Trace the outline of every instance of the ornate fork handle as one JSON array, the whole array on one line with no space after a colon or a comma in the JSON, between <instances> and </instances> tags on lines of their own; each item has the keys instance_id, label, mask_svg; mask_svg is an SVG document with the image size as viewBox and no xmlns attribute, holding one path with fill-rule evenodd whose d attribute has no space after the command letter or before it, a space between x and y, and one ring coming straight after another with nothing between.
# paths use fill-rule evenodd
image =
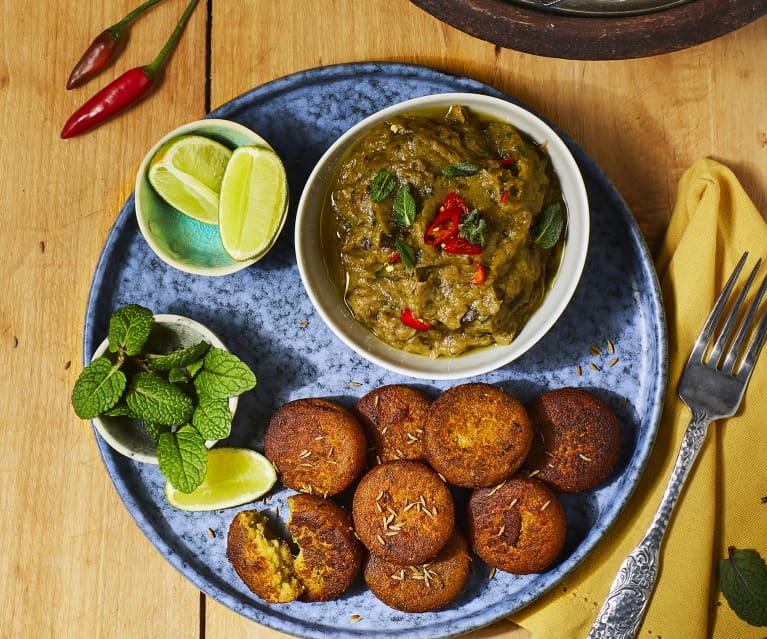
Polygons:
<instances>
[{"instance_id":1,"label":"ornate fork handle","mask_svg":"<svg viewBox=\"0 0 767 639\"><path fill-rule=\"evenodd\" d=\"M629 639L635 637L652 593L657 573L659 550L671 514L685 481L703 443L708 426L712 421L705 412L696 411L687 428L670 478L659 506L643 539L622 563L614 581L590 631L587 639Z\"/></svg>"}]
</instances>

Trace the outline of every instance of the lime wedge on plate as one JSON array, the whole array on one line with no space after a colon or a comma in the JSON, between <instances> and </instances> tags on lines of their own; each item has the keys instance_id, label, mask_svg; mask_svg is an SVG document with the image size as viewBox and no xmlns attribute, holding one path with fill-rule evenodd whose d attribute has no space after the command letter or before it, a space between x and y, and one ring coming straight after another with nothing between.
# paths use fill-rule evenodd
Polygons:
<instances>
[{"instance_id":1,"label":"lime wedge on plate","mask_svg":"<svg viewBox=\"0 0 767 639\"><path fill-rule=\"evenodd\" d=\"M150 162L147 177L154 190L169 204L184 214L206 224L218 224L219 195L225 170L232 155L232 151L222 144L210 138L198 135L184 135L170 141L159 149Z\"/></svg>"},{"instance_id":2,"label":"lime wedge on plate","mask_svg":"<svg viewBox=\"0 0 767 639\"><path fill-rule=\"evenodd\" d=\"M267 458L256 451L243 448L229 448L224 447L209 449L207 457L207 472L202 484L190 493L183 493L172 486L168 481L165 485L165 495L169 504L178 509L188 511L209 511L233 507L254 501L268 492L276 482L277 476L275 468Z\"/></svg>"},{"instance_id":3,"label":"lime wedge on plate","mask_svg":"<svg viewBox=\"0 0 767 639\"><path fill-rule=\"evenodd\" d=\"M222 180L219 207L219 231L224 249L234 260L241 261L260 258L269 250L276 240L285 222L288 200L288 188L285 168L279 156L270 148L254 146L241 146L235 149L227 166Z\"/></svg>"}]
</instances>

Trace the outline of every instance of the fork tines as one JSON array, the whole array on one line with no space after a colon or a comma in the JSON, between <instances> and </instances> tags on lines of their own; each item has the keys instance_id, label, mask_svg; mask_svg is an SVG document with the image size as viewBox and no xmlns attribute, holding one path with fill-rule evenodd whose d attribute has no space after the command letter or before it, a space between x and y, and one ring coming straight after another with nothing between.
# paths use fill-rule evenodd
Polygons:
<instances>
[{"instance_id":1,"label":"fork tines","mask_svg":"<svg viewBox=\"0 0 767 639\"><path fill-rule=\"evenodd\" d=\"M733 331L741 315L741 310L763 260L758 259L725 320L707 359L707 364L737 377L748 378L767 334L767 312L763 309L760 313L759 306L767 288L767 275L763 280L740 323L734 339L732 339ZM738 263L715 304L695 344L690 361L703 362L709 344L732 295L739 276L749 254L745 252ZM757 320L758 324L743 357L743 346ZM735 369L740 360L740 366Z\"/></svg>"}]
</instances>

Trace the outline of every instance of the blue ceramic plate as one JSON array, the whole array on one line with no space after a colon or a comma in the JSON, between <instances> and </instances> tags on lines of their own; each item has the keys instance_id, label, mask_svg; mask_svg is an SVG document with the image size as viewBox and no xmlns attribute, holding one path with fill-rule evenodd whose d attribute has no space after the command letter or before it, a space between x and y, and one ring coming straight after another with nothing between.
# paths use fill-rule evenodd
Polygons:
<instances>
[{"instance_id":1,"label":"blue ceramic plate","mask_svg":"<svg viewBox=\"0 0 767 639\"><path fill-rule=\"evenodd\" d=\"M560 132L578 161L586 182L591 206L591 246L583 277L571 304L557 324L528 354L506 367L474 379L497 384L524 401L545 390L569 385L590 389L613 405L622 423L625 443L617 470L599 489L563 499L570 527L565 548L554 566L540 574L519 576L498 572L489 581L487 567L478 560L466 589L448 608L431 614L402 614L381 604L358 579L341 599L327 603L264 604L243 585L225 558L227 528L237 509L198 514L177 511L165 504L162 478L156 466L132 462L97 439L107 472L136 523L164 557L207 595L260 624L300 637L391 637L403 632L409 637L434 639L459 635L509 615L554 586L594 548L621 512L640 477L654 440L665 393L667 364L664 318L657 280L647 248L625 203L593 161L571 140ZM328 397L349 406L369 390L388 383L414 384L414 380L377 368L341 344L316 314L300 282L292 241L295 210L291 210L284 230L274 249L260 263L228 277L212 278L184 273L167 266L155 256L138 232L132 195L118 214L95 271L85 317L83 358L87 362L106 333L111 312L126 303L141 303L157 313L177 313L205 323L257 372L257 388L243 396L228 444L261 448L265 425L275 409L289 400L313 396ZM367 63L318 68L279 79L251 91L218 108L211 116L239 121L262 135L285 160L294 204L314 163L339 135L366 115L393 103L425 94L454 91L505 95L476 81L417 66ZM281 489L257 506L287 515L287 490ZM452 383L419 381L417 385L435 395ZM589 352L592 345L602 350L600 357Z\"/></svg>"}]
</instances>

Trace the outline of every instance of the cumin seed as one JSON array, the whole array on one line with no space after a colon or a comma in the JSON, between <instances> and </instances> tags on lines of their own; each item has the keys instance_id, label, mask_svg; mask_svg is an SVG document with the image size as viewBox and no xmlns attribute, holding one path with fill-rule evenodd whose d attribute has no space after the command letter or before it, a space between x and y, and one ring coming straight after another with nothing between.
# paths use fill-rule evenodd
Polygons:
<instances>
[{"instance_id":1,"label":"cumin seed","mask_svg":"<svg viewBox=\"0 0 767 639\"><path fill-rule=\"evenodd\" d=\"M379 533L376 535L376 539L380 544L385 546L386 545L384 540Z\"/></svg>"},{"instance_id":2,"label":"cumin seed","mask_svg":"<svg viewBox=\"0 0 767 639\"><path fill-rule=\"evenodd\" d=\"M583 454L579 454L579 458L585 461L590 462L593 460L589 457Z\"/></svg>"},{"instance_id":3,"label":"cumin seed","mask_svg":"<svg viewBox=\"0 0 767 639\"><path fill-rule=\"evenodd\" d=\"M589 366L592 370L599 372L601 371L601 368L593 363L590 363Z\"/></svg>"},{"instance_id":4,"label":"cumin seed","mask_svg":"<svg viewBox=\"0 0 767 639\"><path fill-rule=\"evenodd\" d=\"M311 451L305 449L300 452L299 457L303 459L307 458L312 455Z\"/></svg>"},{"instance_id":5,"label":"cumin seed","mask_svg":"<svg viewBox=\"0 0 767 639\"><path fill-rule=\"evenodd\" d=\"M491 490L488 494L488 496L491 496L495 494L499 489L503 487L506 482L505 479L504 481L497 485L493 488Z\"/></svg>"},{"instance_id":6,"label":"cumin seed","mask_svg":"<svg viewBox=\"0 0 767 639\"><path fill-rule=\"evenodd\" d=\"M551 502L551 500L547 500L541 507L540 509L541 511L545 511L547 509Z\"/></svg>"},{"instance_id":7,"label":"cumin seed","mask_svg":"<svg viewBox=\"0 0 767 639\"><path fill-rule=\"evenodd\" d=\"M610 354L614 354L615 351L613 343L610 339L608 339L606 340L608 349Z\"/></svg>"},{"instance_id":8,"label":"cumin seed","mask_svg":"<svg viewBox=\"0 0 767 639\"><path fill-rule=\"evenodd\" d=\"M600 349L596 346L592 345L589 349L589 351L593 356L598 357L602 354Z\"/></svg>"},{"instance_id":9,"label":"cumin seed","mask_svg":"<svg viewBox=\"0 0 767 639\"><path fill-rule=\"evenodd\" d=\"M539 474L540 470L539 469L535 469L537 470L534 470L528 474L528 478L531 478Z\"/></svg>"},{"instance_id":10,"label":"cumin seed","mask_svg":"<svg viewBox=\"0 0 767 639\"><path fill-rule=\"evenodd\" d=\"M576 370L578 376L581 376L582 374L582 369L581 365L577 365Z\"/></svg>"},{"instance_id":11,"label":"cumin seed","mask_svg":"<svg viewBox=\"0 0 767 639\"><path fill-rule=\"evenodd\" d=\"M610 361L609 366L610 368L617 364L619 360L617 356Z\"/></svg>"}]
</instances>

